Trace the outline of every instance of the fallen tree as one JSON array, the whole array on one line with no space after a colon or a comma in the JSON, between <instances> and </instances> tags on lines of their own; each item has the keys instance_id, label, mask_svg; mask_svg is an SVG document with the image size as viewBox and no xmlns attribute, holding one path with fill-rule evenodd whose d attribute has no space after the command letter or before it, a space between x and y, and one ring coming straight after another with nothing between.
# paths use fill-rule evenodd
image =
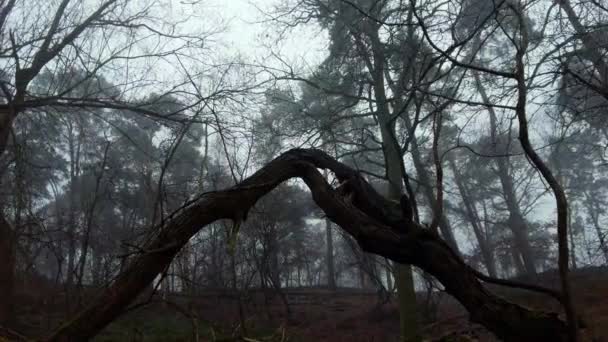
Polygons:
<instances>
[{"instance_id":1,"label":"fallen tree","mask_svg":"<svg viewBox=\"0 0 608 342\"><path fill-rule=\"evenodd\" d=\"M46 341L82 341L93 337L115 318L161 273L165 270L182 247L200 230L216 220L230 219L238 223L245 218L248 211L263 196L288 179L301 178L309 188L315 202L329 218L354 238L363 250L386 257L397 262L413 264L437 278L443 285L446 291L457 299L469 312L472 320L483 325L504 341L567 341L566 325L556 314L533 311L496 296L484 288L478 277L478 273L473 270L435 233L403 217L399 205L382 197L363 179L357 171L333 159L322 151L310 149L293 149L279 156L241 183L225 190L204 193L155 229L154 235L107 288L84 310L56 330ZM339 189L333 189L317 169L331 170L344 186Z\"/></svg>"}]
</instances>

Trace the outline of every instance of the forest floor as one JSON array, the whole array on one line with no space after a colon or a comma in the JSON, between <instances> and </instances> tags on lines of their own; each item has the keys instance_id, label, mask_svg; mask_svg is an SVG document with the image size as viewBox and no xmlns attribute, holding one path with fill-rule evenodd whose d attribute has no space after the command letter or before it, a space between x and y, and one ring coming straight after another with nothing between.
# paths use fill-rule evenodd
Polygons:
<instances>
[{"instance_id":1,"label":"forest floor","mask_svg":"<svg viewBox=\"0 0 608 342\"><path fill-rule=\"evenodd\" d=\"M285 291L290 311L288 316L283 300L277 295L266 303L263 293L255 290L245 299L241 301L244 320L240 320L238 301L230 294L216 291L197 296L168 296L162 301L155 299L122 315L97 336L94 341L236 341L346 341L361 342L398 340L399 326L397 306L392 303L379 305L378 296L373 292L349 289L341 289L335 292L322 289L290 289ZM592 268L572 272L572 283L577 307L587 326L584 336L586 341L608 341L608 268ZM492 334L479 325L470 322L464 309L451 297L437 292L433 299L435 310L425 310L421 324L425 338L432 341L496 341ZM20 332L27 336L40 336L56 325L66 312L51 312L50 307L62 307L66 299L59 296L44 299L30 294L25 299L22 295L19 312ZM554 311L558 311L559 307L553 299L528 292L502 288L492 288L498 293L512 301L533 308ZM549 272L541 275L536 283L551 287L559 285L557 272ZM247 339L235 338L242 330L243 323ZM424 294L420 294L419 302L425 302Z\"/></svg>"}]
</instances>

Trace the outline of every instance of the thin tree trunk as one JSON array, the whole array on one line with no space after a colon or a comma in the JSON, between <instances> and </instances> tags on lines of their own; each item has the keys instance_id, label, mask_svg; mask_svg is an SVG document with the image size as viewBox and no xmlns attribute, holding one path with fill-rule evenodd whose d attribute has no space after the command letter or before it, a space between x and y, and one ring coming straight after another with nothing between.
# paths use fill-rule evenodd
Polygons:
<instances>
[{"instance_id":1,"label":"thin tree trunk","mask_svg":"<svg viewBox=\"0 0 608 342\"><path fill-rule=\"evenodd\" d=\"M578 268L576 259L576 255L574 239L574 234L572 229L568 229L569 237L570 249L569 247L570 255L570 260L572 269L576 270ZM572 228L572 219L571 212L569 209L568 226Z\"/></svg>"},{"instance_id":2,"label":"thin tree trunk","mask_svg":"<svg viewBox=\"0 0 608 342\"><path fill-rule=\"evenodd\" d=\"M0 208L0 292L2 295L2 300L0 300L0 326L11 327L15 323L14 314L14 294L16 258L16 242L15 233Z\"/></svg>"},{"instance_id":3,"label":"thin tree trunk","mask_svg":"<svg viewBox=\"0 0 608 342\"><path fill-rule=\"evenodd\" d=\"M568 201L564 189L551 170L533 148L529 138L528 123L526 115L527 95L527 90L524 59L528 46L528 31L527 22L520 11L516 11L519 20L520 32L520 45L517 50L515 58L516 65L517 97L516 112L519 125L519 139L522 147L531 164L535 166L549 185L554 195L557 212L558 254L558 262L562 295L562 302L566 316L568 332L568 338L570 342L574 342L578 340L579 335L578 326L578 319L574 305L569 277L569 272L568 219L569 215L568 210Z\"/></svg>"},{"instance_id":4,"label":"thin tree trunk","mask_svg":"<svg viewBox=\"0 0 608 342\"><path fill-rule=\"evenodd\" d=\"M510 248L511 255L516 272L515 272L514 276L525 274L525 267L522 261L521 254L519 250L514 246Z\"/></svg>"},{"instance_id":5,"label":"thin tree trunk","mask_svg":"<svg viewBox=\"0 0 608 342\"><path fill-rule=\"evenodd\" d=\"M240 291L237 280L236 260L236 250L233 250L230 254L230 261L232 281L232 285L233 293L236 298L237 311L239 316L239 320L240 326L241 336L246 336L247 334L246 319Z\"/></svg>"},{"instance_id":6,"label":"thin tree trunk","mask_svg":"<svg viewBox=\"0 0 608 342\"><path fill-rule=\"evenodd\" d=\"M529 229L525 219L522 214L519 205L517 197L509 171L508 156L499 156L494 158L497 168L497 172L501 185L503 194L509 213L508 225L513 235L513 240L517 250L522 255L524 269L523 269L525 275L532 276L536 274L535 258L529 241L528 234ZM490 115L490 131L495 154L501 154L498 148L497 134L498 130L497 125L497 116L494 108L490 106L491 102L482 83L478 72L473 71L476 87Z\"/></svg>"},{"instance_id":7,"label":"thin tree trunk","mask_svg":"<svg viewBox=\"0 0 608 342\"><path fill-rule=\"evenodd\" d=\"M358 268L360 288L365 289L367 288L367 281L365 267L363 264L363 262L360 262Z\"/></svg>"},{"instance_id":8,"label":"thin tree trunk","mask_svg":"<svg viewBox=\"0 0 608 342\"><path fill-rule=\"evenodd\" d=\"M333 244L332 229L332 224L328 217L325 219L326 233L326 239L327 249L326 253L327 269L328 282L327 283L328 288L332 291L336 289L335 273L334 268Z\"/></svg>"},{"instance_id":9,"label":"thin tree trunk","mask_svg":"<svg viewBox=\"0 0 608 342\"><path fill-rule=\"evenodd\" d=\"M436 206L436 199L433 193L432 184L434 183L429 176L428 170L423 163L417 139L414 134L410 139L410 150L413 162L422 192L426 199L430 207L435 208ZM458 251L458 246L455 238L453 234L453 230L450 222L445 213L442 213L439 219L439 228L443 237L454 250ZM406 127L409 132L412 128L412 124L410 119L407 115L403 115Z\"/></svg>"},{"instance_id":10,"label":"thin tree trunk","mask_svg":"<svg viewBox=\"0 0 608 342\"><path fill-rule=\"evenodd\" d=\"M598 238L600 250L601 250L604 257L605 263L608 264L608 246L605 240L605 236L602 231L602 228L599 221L599 206L586 191L585 195L586 203L587 210L592 220Z\"/></svg>"},{"instance_id":11,"label":"thin tree trunk","mask_svg":"<svg viewBox=\"0 0 608 342\"><path fill-rule=\"evenodd\" d=\"M2 203L0 203L0 293L4 299L0 301L0 325L11 326L14 322L14 288L15 284L16 252L17 243L16 234L13 228L5 216ZM16 114L10 105L8 111L0 111L0 157L4 155L8 145L11 127Z\"/></svg>"},{"instance_id":12,"label":"thin tree trunk","mask_svg":"<svg viewBox=\"0 0 608 342\"><path fill-rule=\"evenodd\" d=\"M385 162L386 173L389 185L388 194L389 199L399 202L402 195L402 155L395 143L395 122L390 120L391 115L385 91L384 68L385 59L384 48L379 39L378 27L376 26L370 36L372 42L373 64L369 66L374 78L373 88L375 93L376 103ZM419 330L416 297L411 265L397 263L395 270L395 279L397 290L400 315L400 324L401 340L405 342L412 342L421 341L421 336Z\"/></svg>"},{"instance_id":13,"label":"thin tree trunk","mask_svg":"<svg viewBox=\"0 0 608 342\"><path fill-rule=\"evenodd\" d=\"M497 276L494 258L494 255L488 242L487 239L480 226L479 216L473 199L469 195L468 190L463 182L462 177L459 172L453 157L448 154L448 163L454 175L454 179L463 201L465 208L466 218L473 228L474 233L478 242L483 262L490 276L495 278Z\"/></svg>"},{"instance_id":14,"label":"thin tree trunk","mask_svg":"<svg viewBox=\"0 0 608 342\"><path fill-rule=\"evenodd\" d=\"M391 277L392 272L391 268L388 264L389 264L389 262L386 258L385 260L387 264L385 270L385 272L387 287L389 294L392 290L393 286L392 279L392 275Z\"/></svg>"},{"instance_id":15,"label":"thin tree trunk","mask_svg":"<svg viewBox=\"0 0 608 342\"><path fill-rule=\"evenodd\" d=\"M273 284L280 287L280 280L279 257L279 245L277 235L276 226L271 226L269 234L269 259L270 276Z\"/></svg>"},{"instance_id":16,"label":"thin tree trunk","mask_svg":"<svg viewBox=\"0 0 608 342\"><path fill-rule=\"evenodd\" d=\"M421 341L421 336L419 332L416 297L412 269L411 265L397 263L395 269L395 281L397 289L398 299L400 314L401 340L405 342ZM394 137L394 127L389 127L385 117L381 120L381 131L383 139L383 147L389 185L388 198L398 202L402 194L401 156L400 152L396 150L396 146L390 142ZM378 111L388 113L388 109ZM378 106L386 106L386 102Z\"/></svg>"},{"instance_id":17,"label":"thin tree trunk","mask_svg":"<svg viewBox=\"0 0 608 342\"><path fill-rule=\"evenodd\" d=\"M74 282L73 280L76 267L75 268L76 244L76 230L77 232L76 211L77 207L76 200L76 193L77 189L76 185L77 179L79 173L78 169L80 150L80 146L82 137L78 136L78 142L75 141L73 122L68 119L68 142L70 162L70 167L69 171L70 175L69 184L69 215L67 236L68 240L68 260L66 277L66 288L69 292ZM70 306L69 297L71 296L66 296L68 311Z\"/></svg>"}]
</instances>

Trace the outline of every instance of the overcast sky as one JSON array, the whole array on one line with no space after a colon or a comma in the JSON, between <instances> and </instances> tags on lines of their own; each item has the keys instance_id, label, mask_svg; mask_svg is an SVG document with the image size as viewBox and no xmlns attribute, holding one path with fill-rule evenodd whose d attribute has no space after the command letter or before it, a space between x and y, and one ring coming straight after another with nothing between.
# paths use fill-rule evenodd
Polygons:
<instances>
[{"instance_id":1,"label":"overcast sky","mask_svg":"<svg viewBox=\"0 0 608 342\"><path fill-rule=\"evenodd\" d=\"M310 70L322 60L327 52L327 35L313 23L306 26L302 25L289 31L284 39L279 42L275 41L279 29L276 24L270 23L266 14L272 11L273 7L284 0L206 0L203 5L204 11L210 14L215 14L226 24L226 31L220 34L222 44L226 46L230 52L239 53L254 61L273 64L279 62L268 58L270 49L283 57L291 64L305 67Z\"/></svg>"}]
</instances>

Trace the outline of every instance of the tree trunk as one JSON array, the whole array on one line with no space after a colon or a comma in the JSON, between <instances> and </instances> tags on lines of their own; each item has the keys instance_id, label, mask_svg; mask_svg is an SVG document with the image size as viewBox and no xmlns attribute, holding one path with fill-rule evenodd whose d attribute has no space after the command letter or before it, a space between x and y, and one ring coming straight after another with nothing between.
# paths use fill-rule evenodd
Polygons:
<instances>
[{"instance_id":1,"label":"tree trunk","mask_svg":"<svg viewBox=\"0 0 608 342\"><path fill-rule=\"evenodd\" d=\"M237 278L236 261L236 249L233 249L230 254L230 259L231 279L233 294L235 296L236 300L237 311L239 316L240 329L242 336L246 336L247 332L246 319L243 305L241 296L241 292L238 286Z\"/></svg>"},{"instance_id":2,"label":"tree trunk","mask_svg":"<svg viewBox=\"0 0 608 342\"><path fill-rule=\"evenodd\" d=\"M415 170L418 177L420 186L429 206L433 208L437 207L436 203L436 199L431 186L434 182L431 181L429 174L422 160L417 139L415 136L412 136L410 142L410 149ZM455 251L458 251L458 246L455 238L453 234L453 230L449 221L444 212L439 219L439 228L443 237ZM407 129L411 131L412 125L411 121L407 115L404 115L404 121Z\"/></svg>"},{"instance_id":3,"label":"tree trunk","mask_svg":"<svg viewBox=\"0 0 608 342\"><path fill-rule=\"evenodd\" d=\"M519 250L514 246L513 245L510 249L512 260L515 267L516 272L512 275L515 276L525 274L525 267L522 261L521 254Z\"/></svg>"},{"instance_id":4,"label":"tree trunk","mask_svg":"<svg viewBox=\"0 0 608 342\"><path fill-rule=\"evenodd\" d=\"M332 229L331 222L327 217L325 221L326 229L326 239L327 249L326 253L327 269L327 284L328 288L332 291L336 289L335 273L334 268L333 245Z\"/></svg>"},{"instance_id":5,"label":"tree trunk","mask_svg":"<svg viewBox=\"0 0 608 342\"><path fill-rule=\"evenodd\" d=\"M14 322L14 301L15 272L16 264L16 251L17 243L16 234L5 216L2 203L0 203L0 293L4 299L0 301L0 325L11 326ZM11 127L14 119L16 115L10 106L8 111L0 111L0 157L3 156L8 146Z\"/></svg>"},{"instance_id":6,"label":"tree trunk","mask_svg":"<svg viewBox=\"0 0 608 342\"><path fill-rule=\"evenodd\" d=\"M279 246L277 236L276 226L271 226L269 234L269 264L270 276L273 286L277 287L281 286L280 280L279 259Z\"/></svg>"},{"instance_id":7,"label":"tree trunk","mask_svg":"<svg viewBox=\"0 0 608 342\"><path fill-rule=\"evenodd\" d=\"M417 309L416 296L411 265L405 264L397 263L395 269L395 280L397 291L400 316L400 321L401 341L406 342L421 341L421 336L419 332ZM383 147L385 158L386 172L389 182L388 198L399 203L402 193L401 154L391 142L394 137L394 128L387 123L387 117L380 120L382 126L381 130L383 141ZM379 112L384 112L380 109Z\"/></svg>"},{"instance_id":8,"label":"tree trunk","mask_svg":"<svg viewBox=\"0 0 608 342\"><path fill-rule=\"evenodd\" d=\"M390 266L388 265L389 261L385 259L387 265L384 271L385 273L386 281L387 285L387 289L391 294L393 286L392 278L391 273L392 275L392 270Z\"/></svg>"},{"instance_id":9,"label":"tree trunk","mask_svg":"<svg viewBox=\"0 0 608 342\"><path fill-rule=\"evenodd\" d=\"M585 203L589 214L592 220L598 238L600 250L601 250L604 257L605 263L608 264L608 246L605 240L605 236L601 230L602 228L599 221L600 210L598 205L588 193L585 193Z\"/></svg>"},{"instance_id":10,"label":"tree trunk","mask_svg":"<svg viewBox=\"0 0 608 342\"><path fill-rule=\"evenodd\" d=\"M509 212L508 226L513 234L513 240L517 251L521 254L523 261L525 275L532 276L536 274L535 258L528 237L528 226L521 212L511 177L509 173L508 156L499 156L494 158L497 168L497 172L501 185L506 205ZM497 116L494 108L490 106L491 102L482 83L478 72L473 71L476 87L490 115L490 131L495 154L499 155L506 151L501 151L497 148L500 142L497 139Z\"/></svg>"},{"instance_id":11,"label":"tree trunk","mask_svg":"<svg viewBox=\"0 0 608 342\"><path fill-rule=\"evenodd\" d=\"M527 85L524 59L528 45L528 31L527 22L522 19L523 15L519 12L520 40L520 45L517 49L515 57L516 67L515 78L517 82L517 98L516 111L519 127L518 139L529 161L540 173L551 189L554 196L557 213L558 259L562 299L561 302L565 312L567 322L568 340L574 342L579 339L578 322L569 278L568 225L569 212L568 201L564 189L551 170L534 149L529 139L528 120L526 115L527 95Z\"/></svg>"},{"instance_id":12,"label":"tree trunk","mask_svg":"<svg viewBox=\"0 0 608 342\"><path fill-rule=\"evenodd\" d=\"M72 286L74 282L73 280L76 268L76 252L77 212L76 193L77 189L76 185L79 173L80 149L82 136L75 138L74 124L69 118L67 123L69 131L68 135L69 161L70 165L69 170L69 205L68 228L67 234L68 242L68 259L66 276L66 284L67 291L71 291ZM69 299L70 296L66 296L67 306L67 310L69 311L70 304Z\"/></svg>"},{"instance_id":13,"label":"tree trunk","mask_svg":"<svg viewBox=\"0 0 608 342\"><path fill-rule=\"evenodd\" d=\"M574 234L572 229L568 229L569 237L569 242L570 246L569 250L570 254L570 260L572 269L574 270L578 269L578 267L576 259L576 252L575 247ZM568 226L572 228L572 217L570 213L573 211L569 210L568 221Z\"/></svg>"},{"instance_id":14,"label":"tree trunk","mask_svg":"<svg viewBox=\"0 0 608 342\"><path fill-rule=\"evenodd\" d=\"M0 210L0 292L3 298L0 302L0 326L11 327L15 323L14 316L14 294L16 258L16 245L17 243L14 232L1 209Z\"/></svg>"},{"instance_id":15,"label":"tree trunk","mask_svg":"<svg viewBox=\"0 0 608 342\"><path fill-rule=\"evenodd\" d=\"M257 200L288 179L295 177L301 177L312 192L313 198L330 219L340 226L344 231L354 237L364 251L381 255L403 264L411 263L436 277L453 296L470 312L472 320L482 324L506 341L563 341L567 339L566 327L557 315L533 311L506 301L494 295L482 286L472 271L446 243L433 233L414 223L404 220L399 207L381 196L365 181L355 191L356 202L352 202L335 192L316 168L330 168L341 181L358 178L358 173L320 151L297 149L285 153L239 184L226 190L205 193L193 204L166 221L157 234L143 249L143 253L134 257L124 271L117 275L114 282L79 315L62 326L47 340L54 341L80 341L90 339L125 309L150 282L169 265L176 254L201 228L217 220L242 217L241 212L249 210Z\"/></svg>"},{"instance_id":16,"label":"tree trunk","mask_svg":"<svg viewBox=\"0 0 608 342\"><path fill-rule=\"evenodd\" d=\"M474 201L469 195L468 190L465 185L455 163L453 156L448 154L448 163L454 175L454 179L463 201L465 208L466 219L467 219L473 228L474 233L478 242L483 262L490 276L495 278L497 276L495 262L493 253L485 235L482 230L480 221Z\"/></svg>"},{"instance_id":17,"label":"tree trunk","mask_svg":"<svg viewBox=\"0 0 608 342\"><path fill-rule=\"evenodd\" d=\"M370 282L369 281L366 270L365 271L365 266L362 261L359 265L358 269L359 271L359 278L360 286L362 289L366 289L369 287L368 283Z\"/></svg>"},{"instance_id":18,"label":"tree trunk","mask_svg":"<svg viewBox=\"0 0 608 342\"><path fill-rule=\"evenodd\" d=\"M377 113L382 141L386 172L389 184L388 195L389 199L399 202L402 194L402 155L395 138L395 121L390 121L391 115L385 91L384 68L385 58L382 45L379 38L378 28L376 25L370 34L372 44L373 66L369 66L374 79L373 87L376 100ZM416 297L411 266L407 264L397 264L395 268L395 279L397 290L400 315L400 323L401 341L413 342L422 340L419 332L416 302Z\"/></svg>"}]
</instances>

